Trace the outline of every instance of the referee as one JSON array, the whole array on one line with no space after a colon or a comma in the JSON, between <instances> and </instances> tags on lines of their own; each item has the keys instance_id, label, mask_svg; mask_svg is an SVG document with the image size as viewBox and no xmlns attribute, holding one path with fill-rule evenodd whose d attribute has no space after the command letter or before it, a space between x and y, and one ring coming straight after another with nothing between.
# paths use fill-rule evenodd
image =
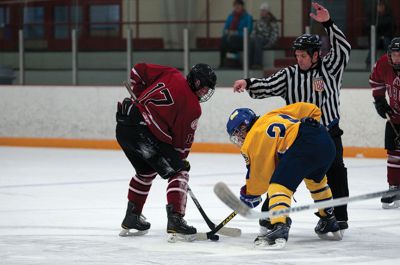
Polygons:
<instances>
[{"instance_id":1,"label":"referee","mask_svg":"<svg viewBox=\"0 0 400 265\"><path fill-rule=\"evenodd\" d=\"M331 47L330 52L325 56L321 58L320 55L321 41L318 35L305 34L299 37L294 41L293 46L297 63L296 65L287 67L267 78L259 79L253 78L238 80L233 84L234 92L242 92L246 90L252 98L258 99L275 96L279 96L285 99L287 105L298 102L308 102L317 105L322 111L321 123L328 129L336 148L336 157L327 173L328 182L333 194L333 198L345 197L349 196L347 176L347 170L343 162L343 147L341 137L343 133L339 126L340 115L339 110L339 98L343 72L348 62L350 53L351 47L342 31L336 26L330 18L329 11L325 8L317 3L313 2L312 7L316 10L316 14L311 13L310 17L319 22L324 26L329 36ZM342 232L348 228L347 219L348 221L347 205L335 207L334 212ZM262 207L265 209L266 205Z\"/></svg>"}]
</instances>

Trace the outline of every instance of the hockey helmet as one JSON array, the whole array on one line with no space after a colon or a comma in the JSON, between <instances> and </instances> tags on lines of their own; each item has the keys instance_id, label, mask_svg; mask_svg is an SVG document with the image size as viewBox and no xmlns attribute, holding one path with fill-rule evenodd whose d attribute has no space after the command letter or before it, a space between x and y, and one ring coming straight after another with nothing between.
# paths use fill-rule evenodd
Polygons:
<instances>
[{"instance_id":1,"label":"hockey helmet","mask_svg":"<svg viewBox=\"0 0 400 265\"><path fill-rule=\"evenodd\" d=\"M295 51L298 50L305 50L311 57L315 51L319 52L322 45L322 43L319 36L314 34L304 34L295 39L293 43L292 49Z\"/></svg>"},{"instance_id":2,"label":"hockey helmet","mask_svg":"<svg viewBox=\"0 0 400 265\"><path fill-rule=\"evenodd\" d=\"M399 71L400 71L400 63L393 63L392 58L391 56L392 52L400 52L400 37L395 37L397 38L393 38L390 44L389 44L387 53L389 58L389 61L392 66L394 70Z\"/></svg>"},{"instance_id":3,"label":"hockey helmet","mask_svg":"<svg viewBox=\"0 0 400 265\"><path fill-rule=\"evenodd\" d=\"M251 128L254 123L258 118L256 114L251 109L247 108L238 108L233 111L230 115L226 126L231 142L232 142L240 147L243 143L247 133Z\"/></svg>"},{"instance_id":4,"label":"hockey helmet","mask_svg":"<svg viewBox=\"0 0 400 265\"><path fill-rule=\"evenodd\" d=\"M210 99L214 92L217 79L216 75L213 69L207 64L200 63L193 66L187 76L187 80L193 92L195 93L203 88L208 87L208 92L201 95L197 95L199 99L199 102L204 102Z\"/></svg>"}]
</instances>

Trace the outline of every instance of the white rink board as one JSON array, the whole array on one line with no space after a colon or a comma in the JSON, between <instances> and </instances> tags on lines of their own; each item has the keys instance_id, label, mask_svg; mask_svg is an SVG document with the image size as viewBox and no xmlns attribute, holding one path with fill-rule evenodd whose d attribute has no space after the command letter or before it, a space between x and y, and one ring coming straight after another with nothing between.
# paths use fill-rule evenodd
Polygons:
<instances>
[{"instance_id":1,"label":"white rink board","mask_svg":"<svg viewBox=\"0 0 400 265\"><path fill-rule=\"evenodd\" d=\"M114 139L116 102L123 99L127 94L124 87L80 86L0 86L0 118L1 124L0 137L29 137L91 139ZM344 146L368 147L383 147L385 121L376 114L370 89L342 89L341 94L341 113L342 117L340 125L345 132L343 139ZM260 115L285 104L282 98L273 98L257 100L250 98L247 93L238 94L232 92L232 88L225 88L217 87L215 94L210 101L202 104L203 112L195 139L196 142L210 142L229 143L225 130L226 122L229 114L237 107L250 107Z\"/></svg>"}]
</instances>

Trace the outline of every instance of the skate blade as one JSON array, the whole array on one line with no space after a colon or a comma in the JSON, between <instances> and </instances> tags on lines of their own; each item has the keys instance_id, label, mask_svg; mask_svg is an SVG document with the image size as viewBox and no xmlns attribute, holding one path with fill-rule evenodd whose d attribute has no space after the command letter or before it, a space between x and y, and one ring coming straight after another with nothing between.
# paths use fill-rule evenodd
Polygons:
<instances>
[{"instance_id":1,"label":"skate blade","mask_svg":"<svg viewBox=\"0 0 400 265\"><path fill-rule=\"evenodd\" d=\"M257 249L281 249L285 247L287 241L286 240L282 238L279 238L275 240L275 244L269 244L267 240L262 240L264 239L258 240L255 242L254 243L254 247Z\"/></svg>"},{"instance_id":2,"label":"skate blade","mask_svg":"<svg viewBox=\"0 0 400 265\"><path fill-rule=\"evenodd\" d=\"M330 232L323 234L317 234L319 238L323 240L338 241L342 240L344 232L344 230L339 230L335 232Z\"/></svg>"},{"instance_id":3,"label":"skate blade","mask_svg":"<svg viewBox=\"0 0 400 265\"><path fill-rule=\"evenodd\" d=\"M119 236L124 237L137 236L141 236L147 234L149 230L143 230L143 231L132 229L122 229L122 230L119 234Z\"/></svg>"},{"instance_id":4,"label":"skate blade","mask_svg":"<svg viewBox=\"0 0 400 265\"><path fill-rule=\"evenodd\" d=\"M167 241L170 243L175 243L179 241L184 242L192 242L196 240L197 238L197 234L189 234L191 235L176 233L168 233Z\"/></svg>"},{"instance_id":5,"label":"skate blade","mask_svg":"<svg viewBox=\"0 0 400 265\"><path fill-rule=\"evenodd\" d=\"M400 201L398 200L396 201L395 201L391 203L382 203L382 208L385 209L392 209L399 208L400 206Z\"/></svg>"}]
</instances>

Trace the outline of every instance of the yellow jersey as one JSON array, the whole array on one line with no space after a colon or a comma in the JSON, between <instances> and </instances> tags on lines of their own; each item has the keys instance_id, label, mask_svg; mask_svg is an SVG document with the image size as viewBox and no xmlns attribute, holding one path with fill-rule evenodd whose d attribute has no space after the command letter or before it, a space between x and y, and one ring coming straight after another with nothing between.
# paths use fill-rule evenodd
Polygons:
<instances>
[{"instance_id":1,"label":"yellow jersey","mask_svg":"<svg viewBox=\"0 0 400 265\"><path fill-rule=\"evenodd\" d=\"M254 124L248 133L241 148L241 152L246 161L248 172L246 178L246 189L248 195L261 195L267 192L271 178L279 161L279 156L285 153L291 146L297 137L300 126L300 119L306 117L310 117L319 121L321 117L321 111L315 104L299 102L272 111L260 117Z\"/></svg>"}]
</instances>

